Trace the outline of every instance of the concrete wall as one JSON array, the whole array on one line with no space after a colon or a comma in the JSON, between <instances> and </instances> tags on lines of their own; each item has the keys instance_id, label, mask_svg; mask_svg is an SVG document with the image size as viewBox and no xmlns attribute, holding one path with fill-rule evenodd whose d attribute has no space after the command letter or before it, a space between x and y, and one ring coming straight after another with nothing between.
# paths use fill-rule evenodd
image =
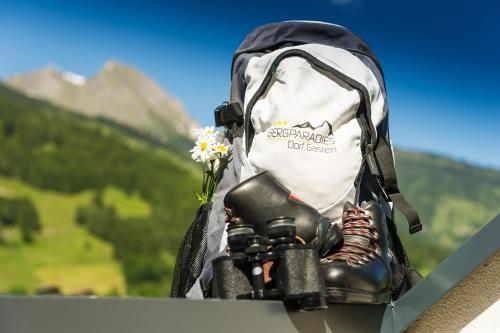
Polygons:
<instances>
[{"instance_id":1,"label":"concrete wall","mask_svg":"<svg viewBox=\"0 0 500 333\"><path fill-rule=\"evenodd\" d=\"M430 308L418 319L414 322L406 332L415 333L420 332L424 333L435 332L458 332L462 330L465 332L500 332L500 257L500 250L498 250L435 304Z\"/></svg>"}]
</instances>

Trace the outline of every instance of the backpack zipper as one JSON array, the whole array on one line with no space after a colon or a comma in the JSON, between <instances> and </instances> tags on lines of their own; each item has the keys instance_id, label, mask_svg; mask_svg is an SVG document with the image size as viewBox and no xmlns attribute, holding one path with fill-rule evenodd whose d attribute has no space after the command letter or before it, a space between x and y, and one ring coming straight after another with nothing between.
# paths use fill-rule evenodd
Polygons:
<instances>
[{"instance_id":1,"label":"backpack zipper","mask_svg":"<svg viewBox=\"0 0 500 333\"><path fill-rule=\"evenodd\" d=\"M307 52L299 49L290 49L277 56L273 61L263 81L254 95L247 105L247 109L245 113L245 139L246 143L245 147L246 155L248 155L250 150L255 133L251 119L252 110L257 101L264 93L267 89L273 77L280 62L286 58L294 56L300 57L305 59L314 67L318 68L331 74L356 90L360 95L360 102L355 115L362 130L361 141L365 143L361 145L362 156L366 155L366 146L370 144L373 148L375 145L375 130L371 118L371 109L369 95L367 89L360 83L317 59ZM370 148L369 155L373 154L373 150ZM371 172L379 173L374 170ZM369 156L370 159L375 157Z\"/></svg>"}]
</instances>

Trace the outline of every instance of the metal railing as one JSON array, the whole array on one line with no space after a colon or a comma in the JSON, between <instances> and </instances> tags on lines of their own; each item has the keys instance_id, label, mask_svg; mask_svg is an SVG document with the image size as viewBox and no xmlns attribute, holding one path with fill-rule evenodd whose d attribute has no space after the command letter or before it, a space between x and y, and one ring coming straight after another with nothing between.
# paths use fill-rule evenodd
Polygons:
<instances>
[{"instance_id":1,"label":"metal railing","mask_svg":"<svg viewBox=\"0 0 500 333\"><path fill-rule=\"evenodd\" d=\"M426 310L437 301L499 248L500 222L499 214L444 261L424 279L400 299L390 304L377 306L367 305L330 304L328 310L311 312L298 312L288 311L282 303L277 301L231 301L219 300L193 301L181 299L125 298L71 297L49 296L23 297L0 296L0 333L60 333L101 332L112 333L141 332L145 333L168 332L182 333L187 332L219 333L312 332L400 332L406 328Z\"/></svg>"}]
</instances>

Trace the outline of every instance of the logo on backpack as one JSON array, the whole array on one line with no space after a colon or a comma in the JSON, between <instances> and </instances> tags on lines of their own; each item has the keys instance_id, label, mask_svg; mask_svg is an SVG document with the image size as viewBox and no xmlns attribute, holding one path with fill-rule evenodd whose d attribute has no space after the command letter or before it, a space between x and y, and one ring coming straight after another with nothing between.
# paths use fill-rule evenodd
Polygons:
<instances>
[{"instance_id":1,"label":"logo on backpack","mask_svg":"<svg viewBox=\"0 0 500 333\"><path fill-rule=\"evenodd\" d=\"M318 126L312 125L309 121L290 126L287 120L279 120L278 121L274 121L268 131L267 139L274 141L287 140L287 149L300 150L317 153L325 153L330 154L336 152L334 134L333 136L332 124L325 120Z\"/></svg>"}]
</instances>

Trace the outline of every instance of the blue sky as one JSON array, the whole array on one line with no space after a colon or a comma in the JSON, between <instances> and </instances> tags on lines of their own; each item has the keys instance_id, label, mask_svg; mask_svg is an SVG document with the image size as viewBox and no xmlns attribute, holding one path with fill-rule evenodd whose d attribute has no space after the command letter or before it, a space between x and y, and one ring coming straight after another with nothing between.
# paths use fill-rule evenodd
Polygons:
<instances>
[{"instance_id":1,"label":"blue sky","mask_svg":"<svg viewBox=\"0 0 500 333\"><path fill-rule=\"evenodd\" d=\"M500 168L500 150L497 145L500 128L500 24L496 16L500 13L500 3L496 1L427 1L314 0L306 1L184 1L180 2L158 1L67 1L3 0L0 4L0 78L52 64L85 76L93 76L108 59L116 59L135 66L157 81L164 89L181 100L190 114L202 125L212 124L213 107L228 98L231 55L247 33L260 24L290 19L319 20L344 25L358 34L372 46L383 66L388 87L392 141L399 147L438 153L485 166Z\"/></svg>"}]
</instances>

